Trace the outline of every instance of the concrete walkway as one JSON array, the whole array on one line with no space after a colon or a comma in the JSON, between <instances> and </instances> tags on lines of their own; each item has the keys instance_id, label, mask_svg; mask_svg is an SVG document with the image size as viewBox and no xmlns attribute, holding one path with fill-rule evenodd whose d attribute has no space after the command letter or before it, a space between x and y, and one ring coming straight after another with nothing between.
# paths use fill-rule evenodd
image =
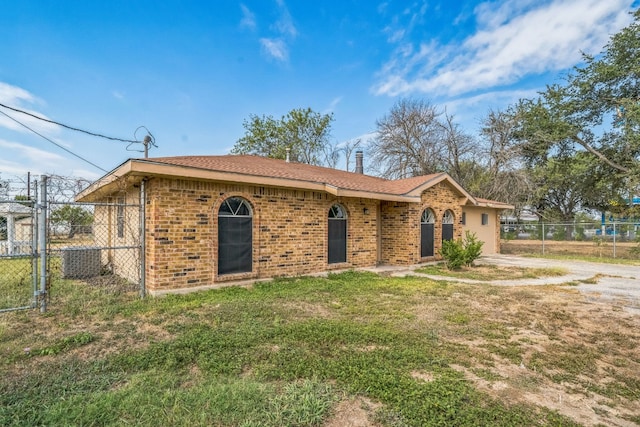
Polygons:
<instances>
[{"instance_id":1,"label":"concrete walkway","mask_svg":"<svg viewBox=\"0 0 640 427\"><path fill-rule=\"evenodd\" d=\"M498 286L525 286L570 284L574 286L591 299L621 300L626 310L640 315L640 266L565 260L555 260L514 256L510 255L492 255L480 258L476 263L481 264L492 264L500 266L509 266L533 268L549 268L558 267L567 270L568 274L563 276L545 277L530 279L482 281L425 274L416 272L418 265L402 269L395 268L385 271L384 267L375 270L379 273L386 273L396 277L404 277L409 276L424 277L434 280L454 281L466 283L486 283Z\"/></svg>"}]
</instances>

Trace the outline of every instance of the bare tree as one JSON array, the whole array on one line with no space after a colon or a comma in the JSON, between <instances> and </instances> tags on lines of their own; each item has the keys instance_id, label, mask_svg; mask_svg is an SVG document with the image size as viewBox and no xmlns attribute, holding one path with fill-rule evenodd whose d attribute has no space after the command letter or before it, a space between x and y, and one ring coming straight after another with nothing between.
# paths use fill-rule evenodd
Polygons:
<instances>
[{"instance_id":1,"label":"bare tree","mask_svg":"<svg viewBox=\"0 0 640 427\"><path fill-rule=\"evenodd\" d=\"M464 133L451 116L426 101L413 99L401 99L394 105L389 113L377 122L377 137L368 149L380 175L389 178L403 178L441 172L448 172L457 180L464 180L468 167L467 162L473 159L474 141L470 135Z\"/></svg>"},{"instance_id":2,"label":"bare tree","mask_svg":"<svg viewBox=\"0 0 640 427\"><path fill-rule=\"evenodd\" d=\"M360 147L362 141L359 137L357 139L346 141L342 148L342 153L343 151L346 159L346 170L350 172L350 160L352 155L354 151Z\"/></svg>"},{"instance_id":3,"label":"bare tree","mask_svg":"<svg viewBox=\"0 0 640 427\"><path fill-rule=\"evenodd\" d=\"M506 112L490 110L487 115L483 118L480 133L483 141L482 154L479 158L484 159L481 164L483 172L476 179L474 194L480 197L507 202L516 206L516 215L523 207L531 205L534 186L533 180L522 162L521 145L517 143L513 134L516 124L514 117Z\"/></svg>"},{"instance_id":4,"label":"bare tree","mask_svg":"<svg viewBox=\"0 0 640 427\"><path fill-rule=\"evenodd\" d=\"M428 174L444 170L446 146L442 143L443 137L443 128L438 120L441 114L436 107L424 101L412 99L401 99L392 107L390 112L381 119L376 121L377 131L377 136L369 147L373 164L378 170L379 174L387 178L403 178Z\"/></svg>"},{"instance_id":5,"label":"bare tree","mask_svg":"<svg viewBox=\"0 0 640 427\"><path fill-rule=\"evenodd\" d=\"M324 161L325 165L330 168L336 169L340 158L341 149L337 143L331 144L333 143L328 143L323 147Z\"/></svg>"},{"instance_id":6,"label":"bare tree","mask_svg":"<svg viewBox=\"0 0 640 427\"><path fill-rule=\"evenodd\" d=\"M443 113L443 122L441 123L444 129L443 137L443 141L446 145L445 170L450 175L459 183L466 188L472 184L475 177L474 170L478 152L478 147L475 139L470 135L465 133L458 124L454 122L453 116Z\"/></svg>"}]
</instances>

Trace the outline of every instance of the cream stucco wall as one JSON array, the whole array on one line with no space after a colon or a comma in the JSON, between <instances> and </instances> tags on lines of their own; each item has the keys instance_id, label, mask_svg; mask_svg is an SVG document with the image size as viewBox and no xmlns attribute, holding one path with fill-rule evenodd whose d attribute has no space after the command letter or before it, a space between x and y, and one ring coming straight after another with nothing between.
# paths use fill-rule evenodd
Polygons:
<instances>
[{"instance_id":1,"label":"cream stucco wall","mask_svg":"<svg viewBox=\"0 0 640 427\"><path fill-rule=\"evenodd\" d=\"M484 255L499 253L499 214L497 210L485 207L466 206L461 210L465 215L465 222L462 226L463 233L467 231L474 232L480 240L484 242L482 253ZM482 214L488 214L488 225L482 225Z\"/></svg>"}]
</instances>

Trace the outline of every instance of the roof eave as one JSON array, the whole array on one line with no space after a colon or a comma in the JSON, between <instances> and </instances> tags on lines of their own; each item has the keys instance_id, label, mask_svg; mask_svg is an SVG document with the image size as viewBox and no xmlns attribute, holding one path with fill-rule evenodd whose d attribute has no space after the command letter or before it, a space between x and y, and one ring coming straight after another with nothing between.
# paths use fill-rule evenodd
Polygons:
<instances>
[{"instance_id":1,"label":"roof eave","mask_svg":"<svg viewBox=\"0 0 640 427\"><path fill-rule=\"evenodd\" d=\"M114 192L114 187L119 179L123 178L131 174L133 167L132 163L133 159L129 159L102 177L95 181L85 189L78 194L74 199L78 202L89 202L97 200L103 196Z\"/></svg>"},{"instance_id":2,"label":"roof eave","mask_svg":"<svg viewBox=\"0 0 640 427\"><path fill-rule=\"evenodd\" d=\"M477 200L476 198L476 203L472 204L473 206L480 207L485 207L494 209L505 210L511 210L515 209L515 206L501 202L489 200Z\"/></svg>"},{"instance_id":3,"label":"roof eave","mask_svg":"<svg viewBox=\"0 0 640 427\"><path fill-rule=\"evenodd\" d=\"M470 201L474 206L478 203L474 197L470 194L448 174L444 172L425 182L405 194L408 196L417 197L419 198L426 189L430 188L443 181L447 181L452 187L458 191L460 195L464 197L463 205Z\"/></svg>"},{"instance_id":4,"label":"roof eave","mask_svg":"<svg viewBox=\"0 0 640 427\"><path fill-rule=\"evenodd\" d=\"M305 190L326 192L337 197L352 197L391 201L416 202L421 200L413 195L401 195L378 192L344 189L326 183L274 177L269 177L232 172L219 171L147 161L142 159L130 159L85 189L75 199L84 202L94 201L104 196L115 192L118 180L129 176L146 177L154 176L177 177L188 179L201 179L213 181L232 182L263 186L269 186L301 189Z\"/></svg>"}]
</instances>

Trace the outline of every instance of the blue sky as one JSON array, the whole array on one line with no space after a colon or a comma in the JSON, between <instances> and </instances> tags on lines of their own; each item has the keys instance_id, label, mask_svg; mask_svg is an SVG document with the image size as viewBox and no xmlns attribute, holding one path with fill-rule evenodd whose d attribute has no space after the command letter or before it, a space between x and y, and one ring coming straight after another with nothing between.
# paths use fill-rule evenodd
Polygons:
<instances>
[{"instance_id":1,"label":"blue sky","mask_svg":"<svg viewBox=\"0 0 640 427\"><path fill-rule=\"evenodd\" d=\"M0 17L0 103L19 108L48 119L109 136L132 140L139 125L147 127L155 137L158 147L151 150L150 156L225 154L244 133L242 122L252 114L280 117L296 107L334 114L332 143L371 137L376 124L401 97L421 98L448 110L470 135L477 135L480 120L491 109L503 109L520 98L532 97L547 84L555 82L580 61L580 51L598 54L611 36L632 21L629 12L638 6L639 0L368 1L330 0L157 1L115 0L106 1L24 0L2 3ZM6 179L31 172L97 178L105 172L77 158L0 114L0 178ZM91 137L0 108L0 110L102 169L110 170L131 157L142 157L142 153L127 150L127 144ZM140 140L146 134L140 129L135 136Z\"/></svg>"}]
</instances>

